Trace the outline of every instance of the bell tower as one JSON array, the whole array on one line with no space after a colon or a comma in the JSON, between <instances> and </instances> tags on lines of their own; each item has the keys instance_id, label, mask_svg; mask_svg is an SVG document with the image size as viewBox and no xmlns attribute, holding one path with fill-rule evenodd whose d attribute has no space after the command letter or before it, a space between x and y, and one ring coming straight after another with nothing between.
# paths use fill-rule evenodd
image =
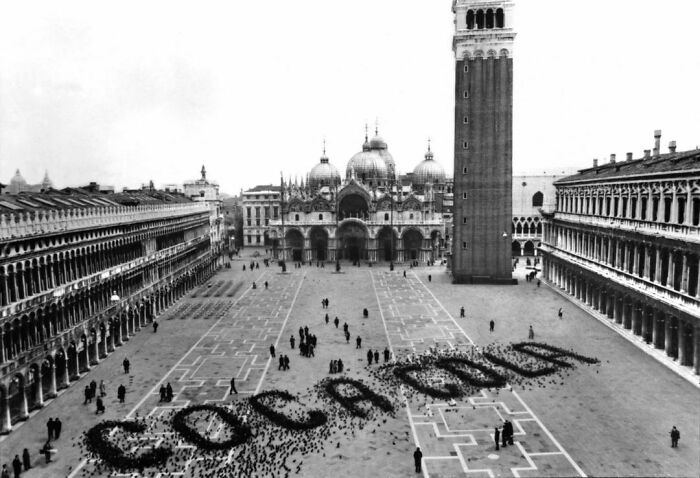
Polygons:
<instances>
[{"instance_id":1,"label":"bell tower","mask_svg":"<svg viewBox=\"0 0 700 478\"><path fill-rule=\"evenodd\" d=\"M513 45L516 34L513 29L513 1L473 0L453 0L453 7L455 30L453 41L456 69L455 100L454 179L454 225L452 270L454 283L513 283L511 257L512 205L512 126L513 82Z\"/></svg>"}]
</instances>

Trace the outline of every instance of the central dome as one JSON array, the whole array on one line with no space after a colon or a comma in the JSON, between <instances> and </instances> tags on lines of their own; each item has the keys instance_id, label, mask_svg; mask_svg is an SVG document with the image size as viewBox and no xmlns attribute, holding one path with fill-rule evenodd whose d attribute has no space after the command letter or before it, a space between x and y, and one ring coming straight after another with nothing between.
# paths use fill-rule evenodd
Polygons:
<instances>
[{"instance_id":1,"label":"central dome","mask_svg":"<svg viewBox=\"0 0 700 478\"><path fill-rule=\"evenodd\" d=\"M386 181L388 176L387 165L380 155L375 151L363 151L354 155L347 164L346 173L346 178L350 179L354 173L355 177L362 182L367 182L376 184L380 184Z\"/></svg>"},{"instance_id":2,"label":"central dome","mask_svg":"<svg viewBox=\"0 0 700 478\"><path fill-rule=\"evenodd\" d=\"M391 180L395 178L395 162L391 154L388 150L388 145L384 140L377 132L374 137L369 141L369 146L370 150L376 152L382 159L386 165L387 169L388 176Z\"/></svg>"}]
</instances>

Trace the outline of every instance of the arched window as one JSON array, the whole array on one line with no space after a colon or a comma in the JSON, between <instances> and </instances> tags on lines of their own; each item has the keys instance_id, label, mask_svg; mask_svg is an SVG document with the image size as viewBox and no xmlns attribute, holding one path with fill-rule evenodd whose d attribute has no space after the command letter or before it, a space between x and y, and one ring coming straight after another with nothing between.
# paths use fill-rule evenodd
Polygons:
<instances>
[{"instance_id":1,"label":"arched window","mask_svg":"<svg viewBox=\"0 0 700 478\"><path fill-rule=\"evenodd\" d=\"M487 9L486 16L486 29L490 29L494 28L494 13L492 9Z\"/></svg>"},{"instance_id":2,"label":"arched window","mask_svg":"<svg viewBox=\"0 0 700 478\"><path fill-rule=\"evenodd\" d=\"M483 29L484 27L484 13L481 9L477 11L476 16L476 24L478 29Z\"/></svg>"},{"instance_id":3,"label":"arched window","mask_svg":"<svg viewBox=\"0 0 700 478\"><path fill-rule=\"evenodd\" d=\"M503 28L504 26L504 13L502 8L498 8L496 11L496 27L499 28Z\"/></svg>"},{"instance_id":4,"label":"arched window","mask_svg":"<svg viewBox=\"0 0 700 478\"><path fill-rule=\"evenodd\" d=\"M384 220L387 221L389 220L389 215L390 214L386 213L384 215Z\"/></svg>"},{"instance_id":5,"label":"arched window","mask_svg":"<svg viewBox=\"0 0 700 478\"><path fill-rule=\"evenodd\" d=\"M535 207L542 207L543 205L543 201L544 197L542 192L538 191L533 195L532 200L532 206Z\"/></svg>"},{"instance_id":6,"label":"arched window","mask_svg":"<svg viewBox=\"0 0 700 478\"><path fill-rule=\"evenodd\" d=\"M319 214L319 220L323 220L323 214Z\"/></svg>"},{"instance_id":7,"label":"arched window","mask_svg":"<svg viewBox=\"0 0 700 478\"><path fill-rule=\"evenodd\" d=\"M299 221L299 214L295 214L295 221Z\"/></svg>"},{"instance_id":8,"label":"arched window","mask_svg":"<svg viewBox=\"0 0 700 478\"><path fill-rule=\"evenodd\" d=\"M473 10L468 10L467 13L466 17L466 21L467 29L471 30L472 29L474 28L475 19L474 12Z\"/></svg>"}]
</instances>

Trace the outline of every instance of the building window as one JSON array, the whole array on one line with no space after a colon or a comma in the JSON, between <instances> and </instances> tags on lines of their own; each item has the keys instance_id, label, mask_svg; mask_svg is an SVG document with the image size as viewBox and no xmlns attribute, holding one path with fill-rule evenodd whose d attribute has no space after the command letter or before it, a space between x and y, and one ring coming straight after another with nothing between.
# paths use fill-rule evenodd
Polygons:
<instances>
[{"instance_id":1,"label":"building window","mask_svg":"<svg viewBox=\"0 0 700 478\"><path fill-rule=\"evenodd\" d=\"M414 219L414 214L412 213L409 214L409 219L412 220Z\"/></svg>"},{"instance_id":2,"label":"building window","mask_svg":"<svg viewBox=\"0 0 700 478\"><path fill-rule=\"evenodd\" d=\"M277 219L278 217L278 206L274 206L273 209L273 215L274 219Z\"/></svg>"},{"instance_id":3,"label":"building window","mask_svg":"<svg viewBox=\"0 0 700 478\"><path fill-rule=\"evenodd\" d=\"M463 97L466 99L469 98L469 91L467 90L466 89L463 93Z\"/></svg>"},{"instance_id":4,"label":"building window","mask_svg":"<svg viewBox=\"0 0 700 478\"><path fill-rule=\"evenodd\" d=\"M463 167L463 174L467 174L468 173L468 169L467 167Z\"/></svg>"},{"instance_id":5,"label":"building window","mask_svg":"<svg viewBox=\"0 0 700 478\"><path fill-rule=\"evenodd\" d=\"M463 224L467 224L467 217L463 217Z\"/></svg>"},{"instance_id":6,"label":"building window","mask_svg":"<svg viewBox=\"0 0 700 478\"><path fill-rule=\"evenodd\" d=\"M252 236L250 235L247 236L248 241L247 241L250 245L252 242Z\"/></svg>"},{"instance_id":7,"label":"building window","mask_svg":"<svg viewBox=\"0 0 700 478\"><path fill-rule=\"evenodd\" d=\"M258 245L261 241L259 240L261 239L259 234L257 235L256 236L256 242Z\"/></svg>"},{"instance_id":8,"label":"building window","mask_svg":"<svg viewBox=\"0 0 700 478\"><path fill-rule=\"evenodd\" d=\"M384 215L384 220L387 221L389 220L389 215L390 214L386 213Z\"/></svg>"},{"instance_id":9,"label":"building window","mask_svg":"<svg viewBox=\"0 0 700 478\"><path fill-rule=\"evenodd\" d=\"M464 72L468 72L469 71L469 67L468 64L465 64L464 67Z\"/></svg>"},{"instance_id":10,"label":"building window","mask_svg":"<svg viewBox=\"0 0 700 478\"><path fill-rule=\"evenodd\" d=\"M462 249L467 249L467 243L468 242L464 241L462 243Z\"/></svg>"},{"instance_id":11,"label":"building window","mask_svg":"<svg viewBox=\"0 0 700 478\"><path fill-rule=\"evenodd\" d=\"M260 226L260 219L258 219L260 218L256 219L256 226Z\"/></svg>"},{"instance_id":12,"label":"building window","mask_svg":"<svg viewBox=\"0 0 700 478\"><path fill-rule=\"evenodd\" d=\"M532 200L532 206L535 207L542 207L543 205L543 197L544 199L543 193L538 191L533 195Z\"/></svg>"},{"instance_id":13,"label":"building window","mask_svg":"<svg viewBox=\"0 0 700 478\"><path fill-rule=\"evenodd\" d=\"M467 124L469 123L469 119L468 116L464 116L463 119L463 124Z\"/></svg>"},{"instance_id":14,"label":"building window","mask_svg":"<svg viewBox=\"0 0 700 478\"><path fill-rule=\"evenodd\" d=\"M252 224L252 220L251 219L247 219L247 226L249 226L249 228Z\"/></svg>"},{"instance_id":15,"label":"building window","mask_svg":"<svg viewBox=\"0 0 700 478\"><path fill-rule=\"evenodd\" d=\"M469 149L469 145L468 141L464 141L463 144L463 149Z\"/></svg>"},{"instance_id":16,"label":"building window","mask_svg":"<svg viewBox=\"0 0 700 478\"><path fill-rule=\"evenodd\" d=\"M299 214L295 214L295 221L299 221Z\"/></svg>"},{"instance_id":17,"label":"building window","mask_svg":"<svg viewBox=\"0 0 700 478\"><path fill-rule=\"evenodd\" d=\"M245 208L247 209L247 217L250 218L252 214L251 215L252 208L250 207Z\"/></svg>"},{"instance_id":18,"label":"building window","mask_svg":"<svg viewBox=\"0 0 700 478\"><path fill-rule=\"evenodd\" d=\"M322 221L323 219L323 214L319 214L318 219Z\"/></svg>"},{"instance_id":19,"label":"building window","mask_svg":"<svg viewBox=\"0 0 700 478\"><path fill-rule=\"evenodd\" d=\"M463 199L467 199L467 192L463 192Z\"/></svg>"}]
</instances>

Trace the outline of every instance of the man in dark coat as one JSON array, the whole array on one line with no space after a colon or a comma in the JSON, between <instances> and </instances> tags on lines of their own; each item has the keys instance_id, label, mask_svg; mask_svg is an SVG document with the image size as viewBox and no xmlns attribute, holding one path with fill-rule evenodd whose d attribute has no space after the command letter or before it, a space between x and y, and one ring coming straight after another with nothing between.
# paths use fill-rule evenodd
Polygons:
<instances>
[{"instance_id":1,"label":"man in dark coat","mask_svg":"<svg viewBox=\"0 0 700 478\"><path fill-rule=\"evenodd\" d=\"M160 391L159 389L160 397L159 402L165 402L167 399L167 392L164 384L161 384Z\"/></svg>"},{"instance_id":2,"label":"man in dark coat","mask_svg":"<svg viewBox=\"0 0 700 478\"><path fill-rule=\"evenodd\" d=\"M156 333L157 331L158 325L157 321L154 320L153 323L153 332Z\"/></svg>"},{"instance_id":3,"label":"man in dark coat","mask_svg":"<svg viewBox=\"0 0 700 478\"><path fill-rule=\"evenodd\" d=\"M334 320L335 327L338 328L339 324L339 320L337 316L336 316Z\"/></svg>"},{"instance_id":4,"label":"man in dark coat","mask_svg":"<svg viewBox=\"0 0 700 478\"><path fill-rule=\"evenodd\" d=\"M374 359L375 363L379 364L379 353L376 349L374 352Z\"/></svg>"},{"instance_id":5,"label":"man in dark coat","mask_svg":"<svg viewBox=\"0 0 700 478\"><path fill-rule=\"evenodd\" d=\"M173 390L169 382L168 382L166 386L166 394L167 402L171 402L173 398Z\"/></svg>"},{"instance_id":6,"label":"man in dark coat","mask_svg":"<svg viewBox=\"0 0 700 478\"><path fill-rule=\"evenodd\" d=\"M23 456L22 459L24 467L24 471L28 471L31 467L31 462L30 455L27 448L25 448L23 452Z\"/></svg>"},{"instance_id":7,"label":"man in dark coat","mask_svg":"<svg viewBox=\"0 0 700 478\"><path fill-rule=\"evenodd\" d=\"M125 399L125 395L126 391L125 387L122 383L118 388L118 398L120 403L124 403Z\"/></svg>"},{"instance_id":8,"label":"man in dark coat","mask_svg":"<svg viewBox=\"0 0 700 478\"><path fill-rule=\"evenodd\" d=\"M463 306L460 309L460 318L464 318L465 316L465 310Z\"/></svg>"},{"instance_id":9,"label":"man in dark coat","mask_svg":"<svg viewBox=\"0 0 700 478\"><path fill-rule=\"evenodd\" d=\"M293 335L290 337L290 341L291 349L294 349L295 343L295 338Z\"/></svg>"},{"instance_id":10,"label":"man in dark coat","mask_svg":"<svg viewBox=\"0 0 700 478\"><path fill-rule=\"evenodd\" d=\"M91 402L91 390L89 385L86 385L84 391L84 404Z\"/></svg>"},{"instance_id":11,"label":"man in dark coat","mask_svg":"<svg viewBox=\"0 0 700 478\"><path fill-rule=\"evenodd\" d=\"M390 356L390 352L388 348L389 347L386 347L383 353L384 355L384 361L387 362L389 361Z\"/></svg>"},{"instance_id":12,"label":"man in dark coat","mask_svg":"<svg viewBox=\"0 0 700 478\"><path fill-rule=\"evenodd\" d=\"M369 351L368 349L367 355L368 365L370 365L372 364L373 354L371 348Z\"/></svg>"},{"instance_id":13,"label":"man in dark coat","mask_svg":"<svg viewBox=\"0 0 700 478\"><path fill-rule=\"evenodd\" d=\"M54 423L52 418L49 418L46 425L47 426L48 440L52 440L54 437Z\"/></svg>"},{"instance_id":14,"label":"man in dark coat","mask_svg":"<svg viewBox=\"0 0 700 478\"><path fill-rule=\"evenodd\" d=\"M356 349L360 349L361 347L361 342L362 340L360 336L357 336L356 339Z\"/></svg>"},{"instance_id":15,"label":"man in dark coat","mask_svg":"<svg viewBox=\"0 0 700 478\"><path fill-rule=\"evenodd\" d=\"M420 447L417 447L413 455L414 457L415 471L418 473L422 472L421 471L421 467L422 457L423 455L420 449Z\"/></svg>"},{"instance_id":16,"label":"man in dark coat","mask_svg":"<svg viewBox=\"0 0 700 478\"><path fill-rule=\"evenodd\" d=\"M54 431L54 437L57 441L60 437L62 427L62 423L59 418L55 418L53 423Z\"/></svg>"},{"instance_id":17,"label":"man in dark coat","mask_svg":"<svg viewBox=\"0 0 700 478\"><path fill-rule=\"evenodd\" d=\"M498 450L499 450L499 443L500 435L500 431L498 427L495 427L494 429L494 433L495 449Z\"/></svg>"},{"instance_id":18,"label":"man in dark coat","mask_svg":"<svg viewBox=\"0 0 700 478\"><path fill-rule=\"evenodd\" d=\"M675 448L676 447L678 447L678 442L680 438L680 433L678 429L674 426L673 426L671 431L670 433L672 444L671 446Z\"/></svg>"},{"instance_id":19,"label":"man in dark coat","mask_svg":"<svg viewBox=\"0 0 700 478\"><path fill-rule=\"evenodd\" d=\"M22 470L22 464L18 455L14 455L16 456L12 462L15 478L19 478L21 474Z\"/></svg>"},{"instance_id":20,"label":"man in dark coat","mask_svg":"<svg viewBox=\"0 0 700 478\"><path fill-rule=\"evenodd\" d=\"M131 362L127 359L129 358L125 358L123 362L123 366L124 370L125 373L129 373L130 363Z\"/></svg>"},{"instance_id":21,"label":"man in dark coat","mask_svg":"<svg viewBox=\"0 0 700 478\"><path fill-rule=\"evenodd\" d=\"M235 377L232 377L230 383L230 391L229 395L233 393L238 394L238 393L235 386Z\"/></svg>"},{"instance_id":22,"label":"man in dark coat","mask_svg":"<svg viewBox=\"0 0 700 478\"><path fill-rule=\"evenodd\" d=\"M495 327L495 322L494 320L490 320L489 324L490 330L490 332L493 332Z\"/></svg>"},{"instance_id":23,"label":"man in dark coat","mask_svg":"<svg viewBox=\"0 0 700 478\"><path fill-rule=\"evenodd\" d=\"M270 349L269 347L271 357L274 358L275 358L275 349L274 345L270 345Z\"/></svg>"}]
</instances>

